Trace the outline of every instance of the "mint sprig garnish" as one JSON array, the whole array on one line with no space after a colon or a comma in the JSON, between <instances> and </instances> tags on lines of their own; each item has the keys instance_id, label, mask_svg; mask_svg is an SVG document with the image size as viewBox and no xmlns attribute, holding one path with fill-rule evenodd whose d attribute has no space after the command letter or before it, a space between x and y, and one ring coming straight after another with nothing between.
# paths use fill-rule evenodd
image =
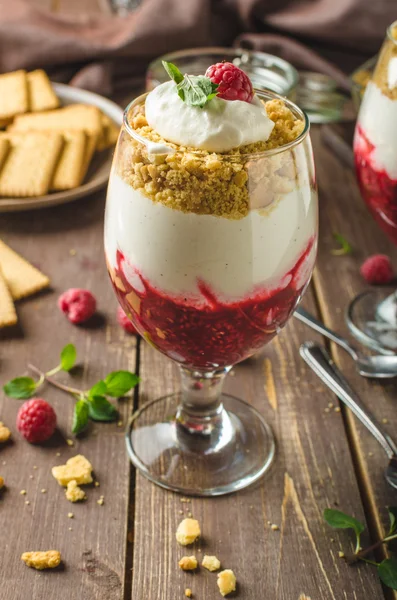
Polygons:
<instances>
[{"instance_id":1,"label":"mint sprig garnish","mask_svg":"<svg viewBox=\"0 0 397 600\"><path fill-rule=\"evenodd\" d=\"M363 550L360 542L361 534L365 529L365 525L353 517L335 509L325 509L323 516L326 522L332 527L336 529L351 529L355 532L356 544L354 554L350 555L340 555L345 558L347 563L351 565L360 561L373 565L377 568L378 575L383 584L393 589L397 590L397 558L393 556L384 560L379 563L373 560L366 558L370 553L384 544L386 544L397 538L397 507L388 507L390 526L387 535L380 540Z\"/></svg>"},{"instance_id":2,"label":"mint sprig garnish","mask_svg":"<svg viewBox=\"0 0 397 600\"><path fill-rule=\"evenodd\" d=\"M166 61L162 61L163 66L169 76L176 84L176 89L179 96L186 104L202 108L212 99L217 95L218 84L213 83L209 78L201 75L197 76L191 75L183 75L177 67L172 63Z\"/></svg>"},{"instance_id":3,"label":"mint sprig garnish","mask_svg":"<svg viewBox=\"0 0 397 600\"><path fill-rule=\"evenodd\" d=\"M346 255L352 253L352 247L350 243L342 235L338 233L334 233L333 236L335 240L340 246L340 248L335 249L331 250L331 254L335 255L336 256L341 256Z\"/></svg>"},{"instance_id":4,"label":"mint sprig garnish","mask_svg":"<svg viewBox=\"0 0 397 600\"><path fill-rule=\"evenodd\" d=\"M89 390L82 390L63 384L53 379L54 375L61 371L69 372L75 364L77 355L74 344L67 344L60 353L60 363L49 371L43 372L33 365L27 366L40 377L36 380L30 377L18 377L10 381L3 386L4 391L9 397L17 399L27 399L32 397L42 385L46 381L52 385L73 396L77 401L74 407L72 426L72 432L77 435L86 428L90 419L94 421L115 421L118 417L118 411L115 405L110 402L106 396L113 398L119 398L127 394L139 381L139 377L134 373L123 370L111 372L105 378L98 381Z\"/></svg>"}]
</instances>

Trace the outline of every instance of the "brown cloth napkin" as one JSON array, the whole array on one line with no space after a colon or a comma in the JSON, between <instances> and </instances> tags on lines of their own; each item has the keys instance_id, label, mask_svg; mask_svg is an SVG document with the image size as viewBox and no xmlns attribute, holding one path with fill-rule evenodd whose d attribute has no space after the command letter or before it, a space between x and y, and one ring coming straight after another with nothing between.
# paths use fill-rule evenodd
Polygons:
<instances>
[{"instance_id":1,"label":"brown cloth napkin","mask_svg":"<svg viewBox=\"0 0 397 600\"><path fill-rule=\"evenodd\" d=\"M84 0L81 0L81 12L72 16L55 14L36 7L27 0L0 0L0 73L21 68L31 69L43 67L58 81L71 81L75 85L106 94L141 82L148 62L161 54L179 49L213 45L238 45L270 52L286 58L297 67L327 73L336 79L343 88L349 86L345 73L378 51L388 25L397 17L396 0L143 0L139 8L126 16L84 14Z\"/></svg>"}]
</instances>

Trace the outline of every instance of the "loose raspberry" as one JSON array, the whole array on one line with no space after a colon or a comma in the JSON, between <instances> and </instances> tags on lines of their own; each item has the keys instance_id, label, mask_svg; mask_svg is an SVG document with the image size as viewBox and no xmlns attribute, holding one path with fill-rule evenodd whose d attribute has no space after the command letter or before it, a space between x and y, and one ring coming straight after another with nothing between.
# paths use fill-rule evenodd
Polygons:
<instances>
[{"instance_id":1,"label":"loose raspberry","mask_svg":"<svg viewBox=\"0 0 397 600\"><path fill-rule=\"evenodd\" d=\"M373 284L385 284L389 283L394 279L394 275L391 263L389 257L381 254L377 254L369 257L365 260L360 269L361 274L368 283Z\"/></svg>"},{"instance_id":2,"label":"loose raspberry","mask_svg":"<svg viewBox=\"0 0 397 600\"><path fill-rule=\"evenodd\" d=\"M120 305L117 310L117 320L121 327L127 332L131 334L136 334L137 332L135 327L128 317Z\"/></svg>"},{"instance_id":3,"label":"loose raspberry","mask_svg":"<svg viewBox=\"0 0 397 600\"><path fill-rule=\"evenodd\" d=\"M48 440L53 434L55 430L57 421L55 412L51 406L42 398L33 398L22 405L18 412L16 424L18 430L25 439L31 443L39 443Z\"/></svg>"},{"instance_id":4,"label":"loose raspberry","mask_svg":"<svg viewBox=\"0 0 397 600\"><path fill-rule=\"evenodd\" d=\"M205 73L206 77L210 78L213 83L219 84L217 91L217 96L225 100L241 100L249 103L252 101L254 93L251 81L246 73L230 62L223 62L210 66Z\"/></svg>"},{"instance_id":5,"label":"loose raspberry","mask_svg":"<svg viewBox=\"0 0 397 600\"><path fill-rule=\"evenodd\" d=\"M70 321L75 324L81 323L87 320L95 313L96 307L96 300L90 291L84 289L72 288L62 294L58 299L58 306L67 316Z\"/></svg>"}]
</instances>

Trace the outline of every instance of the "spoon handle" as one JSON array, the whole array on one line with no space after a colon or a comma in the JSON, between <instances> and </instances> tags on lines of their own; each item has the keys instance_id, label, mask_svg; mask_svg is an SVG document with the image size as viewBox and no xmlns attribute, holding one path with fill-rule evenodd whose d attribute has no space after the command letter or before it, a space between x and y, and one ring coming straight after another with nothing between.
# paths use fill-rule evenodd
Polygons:
<instances>
[{"instance_id":1,"label":"spoon handle","mask_svg":"<svg viewBox=\"0 0 397 600\"><path fill-rule=\"evenodd\" d=\"M350 345L348 341L338 334L329 329L308 312L299 306L294 312L294 316L301 321L316 331L320 333L336 343L340 346L351 355L355 361L358 357L356 350Z\"/></svg>"},{"instance_id":2,"label":"spoon handle","mask_svg":"<svg viewBox=\"0 0 397 600\"><path fill-rule=\"evenodd\" d=\"M352 389L340 371L336 366L327 352L324 348L311 342L306 342L300 346L300 355L325 384L337 395L339 399L347 405L363 424L372 434L380 444L390 459L397 454L397 446L386 432L382 428L370 412L363 404L360 398Z\"/></svg>"}]
</instances>

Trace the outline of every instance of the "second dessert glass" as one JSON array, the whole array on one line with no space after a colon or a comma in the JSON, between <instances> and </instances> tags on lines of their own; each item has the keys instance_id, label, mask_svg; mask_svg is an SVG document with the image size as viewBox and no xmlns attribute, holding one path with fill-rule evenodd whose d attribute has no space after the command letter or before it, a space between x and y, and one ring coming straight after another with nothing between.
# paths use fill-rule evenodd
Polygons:
<instances>
[{"instance_id":1,"label":"second dessert glass","mask_svg":"<svg viewBox=\"0 0 397 600\"><path fill-rule=\"evenodd\" d=\"M145 125L144 108L145 96L140 96L126 110L109 183L105 224L105 249L109 272L120 303L145 341L180 365L181 391L143 406L133 417L127 436L128 450L133 463L150 479L163 487L188 494L209 496L227 493L243 488L255 481L269 468L275 453L275 442L270 428L260 414L244 401L222 392L225 377L233 365L247 358L274 338L294 311L310 280L315 260L317 241L317 197L308 119L294 104L282 99L295 118L304 121L303 131L295 140L270 150L245 154L239 151L222 154L168 147L137 133L136 129ZM265 101L278 98L276 94L257 91L257 96Z\"/></svg>"}]
</instances>

